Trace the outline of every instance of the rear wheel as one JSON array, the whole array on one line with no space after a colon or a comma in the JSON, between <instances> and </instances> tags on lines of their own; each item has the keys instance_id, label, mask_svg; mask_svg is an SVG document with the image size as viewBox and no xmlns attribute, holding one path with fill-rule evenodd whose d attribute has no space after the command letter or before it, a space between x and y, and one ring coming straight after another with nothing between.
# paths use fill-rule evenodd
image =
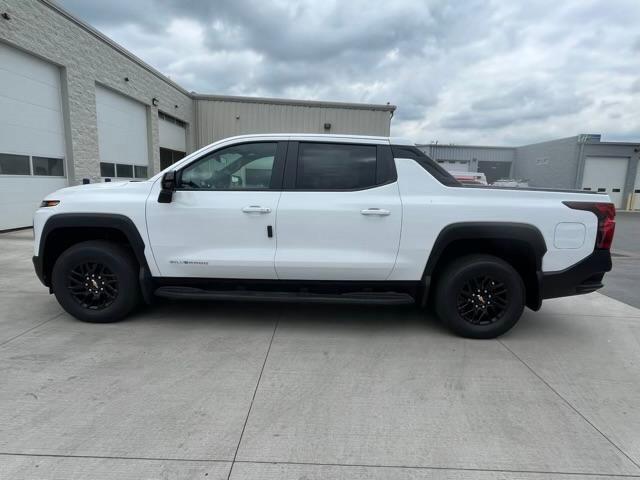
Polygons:
<instances>
[{"instance_id":1,"label":"rear wheel","mask_svg":"<svg viewBox=\"0 0 640 480\"><path fill-rule=\"evenodd\" d=\"M83 321L101 323L117 321L126 316L137 305L139 298L139 287L137 279L137 263L132 254L120 245L104 241L88 241L74 245L60 255L54 266L52 276L52 287L58 301L67 312Z\"/></svg>"},{"instance_id":2,"label":"rear wheel","mask_svg":"<svg viewBox=\"0 0 640 480\"><path fill-rule=\"evenodd\" d=\"M500 258L489 255L469 255L456 260L447 266L437 280L435 304L437 313L440 319L459 335L471 338L494 338L506 332L516 324L522 314L525 303L525 287L519 274L512 266Z\"/></svg>"}]
</instances>

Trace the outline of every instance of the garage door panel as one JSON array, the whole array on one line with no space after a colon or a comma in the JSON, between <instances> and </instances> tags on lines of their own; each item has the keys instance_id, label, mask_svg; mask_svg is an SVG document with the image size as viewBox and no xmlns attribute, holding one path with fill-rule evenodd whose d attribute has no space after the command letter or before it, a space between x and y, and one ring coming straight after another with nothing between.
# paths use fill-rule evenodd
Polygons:
<instances>
[{"instance_id":1,"label":"garage door panel","mask_svg":"<svg viewBox=\"0 0 640 480\"><path fill-rule=\"evenodd\" d=\"M10 124L36 130L53 132L59 135L63 133L63 126L60 120L62 112L53 110L29 103L20 102L16 100L0 96L0 122L4 124Z\"/></svg>"},{"instance_id":2,"label":"garage door panel","mask_svg":"<svg viewBox=\"0 0 640 480\"><path fill-rule=\"evenodd\" d=\"M54 65L0 43L0 153L21 154L31 162L31 158L35 156L54 158L65 158L64 126L61 102L60 69ZM66 177L19 175L12 175L6 173L0 176L0 204L4 206L0 211L0 230L31 226L33 213L42 199L49 193L67 185Z\"/></svg>"},{"instance_id":3,"label":"garage door panel","mask_svg":"<svg viewBox=\"0 0 640 480\"><path fill-rule=\"evenodd\" d=\"M65 157L65 147L64 140L60 133L44 131L32 130L26 136L24 127L4 124L0 124L0 151L3 153L13 153L60 158Z\"/></svg>"},{"instance_id":4,"label":"garage door panel","mask_svg":"<svg viewBox=\"0 0 640 480\"><path fill-rule=\"evenodd\" d=\"M623 208L623 195L628 165L629 158L625 157L586 157L585 162L583 175L582 188L594 191L608 194L617 208Z\"/></svg>"},{"instance_id":5,"label":"garage door panel","mask_svg":"<svg viewBox=\"0 0 640 480\"><path fill-rule=\"evenodd\" d=\"M99 141L100 159L105 162L122 163L141 165L148 165L148 152L146 144L146 132L144 135L145 142L142 143L138 132L123 130L121 126L116 126L111 124L99 123Z\"/></svg>"},{"instance_id":6,"label":"garage door panel","mask_svg":"<svg viewBox=\"0 0 640 480\"><path fill-rule=\"evenodd\" d=\"M640 163L639 163L636 171L636 175L633 193L632 200L632 204L631 208L634 210L640 210Z\"/></svg>"},{"instance_id":7,"label":"garage door panel","mask_svg":"<svg viewBox=\"0 0 640 480\"><path fill-rule=\"evenodd\" d=\"M22 52L9 46L0 44L0 69L4 75L5 72L15 75L19 75L26 79L32 79L55 88L59 87L59 71L56 66L41 60L27 53Z\"/></svg>"},{"instance_id":8,"label":"garage door panel","mask_svg":"<svg viewBox=\"0 0 640 480\"><path fill-rule=\"evenodd\" d=\"M123 122L126 123L130 122L138 124L143 121L146 121L146 115L145 108L142 104L138 105L131 105L129 109L123 110L107 103L102 98L101 103L97 104L100 109L102 116L100 120L103 125L110 125L121 128L123 127Z\"/></svg>"},{"instance_id":9,"label":"garage door panel","mask_svg":"<svg viewBox=\"0 0 640 480\"><path fill-rule=\"evenodd\" d=\"M166 148L176 151L186 152L186 132L184 127L160 118L158 126L159 128L159 147Z\"/></svg>"},{"instance_id":10,"label":"garage door panel","mask_svg":"<svg viewBox=\"0 0 640 480\"><path fill-rule=\"evenodd\" d=\"M148 165L147 114L146 107L140 103L102 87L96 85L96 103L100 160L104 162L144 165Z\"/></svg>"},{"instance_id":11,"label":"garage door panel","mask_svg":"<svg viewBox=\"0 0 640 480\"><path fill-rule=\"evenodd\" d=\"M3 206L2 216L0 218L0 229L20 228L32 225L33 214L42 200L50 193L66 186L67 182L65 178L55 177L48 178L44 177L14 176L0 176L0 201Z\"/></svg>"},{"instance_id":12,"label":"garage door panel","mask_svg":"<svg viewBox=\"0 0 640 480\"><path fill-rule=\"evenodd\" d=\"M58 112L61 111L59 92L58 88L41 82L8 72L2 71L0 75L0 95L6 98L38 106Z\"/></svg>"}]
</instances>

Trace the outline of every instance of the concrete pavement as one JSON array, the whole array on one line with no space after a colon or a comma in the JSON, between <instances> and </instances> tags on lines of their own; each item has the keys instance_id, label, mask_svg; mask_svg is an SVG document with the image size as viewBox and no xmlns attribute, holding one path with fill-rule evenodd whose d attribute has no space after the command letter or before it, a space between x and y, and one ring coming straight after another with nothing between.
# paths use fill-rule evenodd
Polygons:
<instances>
[{"instance_id":1,"label":"concrete pavement","mask_svg":"<svg viewBox=\"0 0 640 480\"><path fill-rule=\"evenodd\" d=\"M83 479L87 478L238 479L512 479L640 478L640 310L597 293L586 296L547 301L539 313L527 311L517 327L499 340L475 341L456 338L415 308L313 305L162 302L121 323L105 325L83 324L66 315L33 275L31 263L31 231L0 234L0 478Z\"/></svg>"},{"instance_id":2,"label":"concrete pavement","mask_svg":"<svg viewBox=\"0 0 640 480\"><path fill-rule=\"evenodd\" d=\"M634 306L640 309L640 212L617 212L616 229L613 246L613 269L605 278L605 285L601 292L611 297Z\"/></svg>"}]
</instances>

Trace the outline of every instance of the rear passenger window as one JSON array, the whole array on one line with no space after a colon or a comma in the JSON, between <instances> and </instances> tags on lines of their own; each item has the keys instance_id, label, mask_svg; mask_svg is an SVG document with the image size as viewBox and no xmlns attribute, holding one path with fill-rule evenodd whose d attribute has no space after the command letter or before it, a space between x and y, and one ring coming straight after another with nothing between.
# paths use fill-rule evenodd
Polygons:
<instances>
[{"instance_id":1,"label":"rear passenger window","mask_svg":"<svg viewBox=\"0 0 640 480\"><path fill-rule=\"evenodd\" d=\"M349 190L369 188L376 185L376 155L377 149L375 145L355 145L320 143L299 143L296 188L306 190Z\"/></svg>"}]
</instances>

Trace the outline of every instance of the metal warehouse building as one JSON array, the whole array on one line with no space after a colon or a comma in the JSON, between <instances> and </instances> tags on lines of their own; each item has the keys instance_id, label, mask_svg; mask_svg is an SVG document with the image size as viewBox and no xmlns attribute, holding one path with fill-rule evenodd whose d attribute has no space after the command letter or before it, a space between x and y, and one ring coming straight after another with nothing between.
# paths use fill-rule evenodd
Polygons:
<instances>
[{"instance_id":1,"label":"metal warehouse building","mask_svg":"<svg viewBox=\"0 0 640 480\"><path fill-rule=\"evenodd\" d=\"M584 134L571 137L517 147L495 147L429 144L418 146L450 171L484 172L489 183L501 178L516 178L528 180L530 186L549 188L576 189L603 192L608 194L619 209L627 209L640 210L640 143L616 142L603 142L599 134Z\"/></svg>"},{"instance_id":2,"label":"metal warehouse building","mask_svg":"<svg viewBox=\"0 0 640 480\"><path fill-rule=\"evenodd\" d=\"M87 178L92 181L102 181L106 178L146 178L198 148L221 138L238 134L291 132L389 135L394 106L206 95L187 91L88 25L74 17L50 0L3 0L0 4L0 202L0 230L29 226L34 208L46 194L61 187L76 184Z\"/></svg>"}]
</instances>

